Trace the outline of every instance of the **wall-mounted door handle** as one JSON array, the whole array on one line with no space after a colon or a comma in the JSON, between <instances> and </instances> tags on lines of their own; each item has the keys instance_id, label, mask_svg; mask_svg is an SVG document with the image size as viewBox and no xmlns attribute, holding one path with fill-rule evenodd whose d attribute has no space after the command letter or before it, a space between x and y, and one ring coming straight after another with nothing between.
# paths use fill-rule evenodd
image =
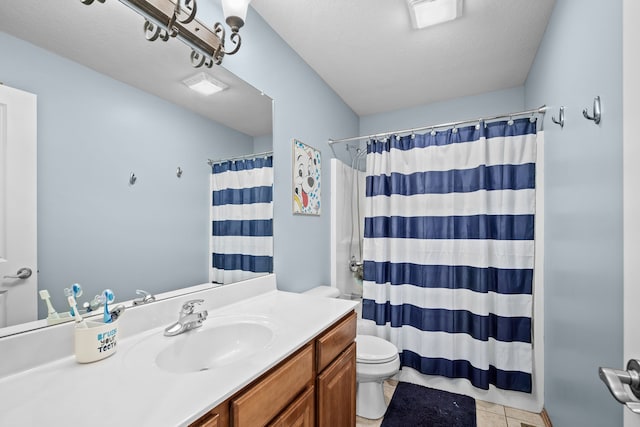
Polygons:
<instances>
[{"instance_id":1,"label":"wall-mounted door handle","mask_svg":"<svg viewBox=\"0 0 640 427\"><path fill-rule=\"evenodd\" d=\"M24 267L18 270L15 276L7 275L3 276L3 278L16 279L26 279L32 276L32 271L30 268Z\"/></svg>"},{"instance_id":2,"label":"wall-mounted door handle","mask_svg":"<svg viewBox=\"0 0 640 427\"><path fill-rule=\"evenodd\" d=\"M627 364L627 370L623 371L610 368L599 368L599 376L608 388L614 398L619 402L625 405L635 413L640 414L640 361L635 359L630 359ZM625 385L631 390L632 394L629 393Z\"/></svg>"}]
</instances>

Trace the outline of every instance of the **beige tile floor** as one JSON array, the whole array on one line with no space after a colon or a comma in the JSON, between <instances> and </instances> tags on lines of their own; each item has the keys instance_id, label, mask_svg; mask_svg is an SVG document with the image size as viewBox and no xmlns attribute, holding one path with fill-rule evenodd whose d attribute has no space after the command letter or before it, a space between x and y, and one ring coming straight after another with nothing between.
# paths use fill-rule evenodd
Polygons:
<instances>
[{"instance_id":1,"label":"beige tile floor","mask_svg":"<svg viewBox=\"0 0 640 427\"><path fill-rule=\"evenodd\" d=\"M539 414L528 412L491 403L482 401L476 401L477 427L545 427L544 421ZM357 417L356 422L356 427L379 427L383 419L373 420ZM397 384L396 380L389 380L384 382L384 391L387 402L390 401Z\"/></svg>"}]
</instances>

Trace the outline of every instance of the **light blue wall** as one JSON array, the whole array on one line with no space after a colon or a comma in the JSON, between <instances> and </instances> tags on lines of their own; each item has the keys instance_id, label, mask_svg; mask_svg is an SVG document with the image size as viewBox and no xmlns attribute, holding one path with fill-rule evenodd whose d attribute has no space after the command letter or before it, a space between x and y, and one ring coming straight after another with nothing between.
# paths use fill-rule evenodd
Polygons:
<instances>
[{"instance_id":1,"label":"light blue wall","mask_svg":"<svg viewBox=\"0 0 640 427\"><path fill-rule=\"evenodd\" d=\"M522 111L524 107L524 87L518 87L474 96L458 98L420 106L383 113L370 115L361 117L360 124L360 134L364 135L438 124L461 120L471 119L506 113L514 111Z\"/></svg>"},{"instance_id":2,"label":"light blue wall","mask_svg":"<svg viewBox=\"0 0 640 427\"><path fill-rule=\"evenodd\" d=\"M0 32L0 49L4 58L0 63L0 76L6 85L38 94L38 222L39 287L50 290L54 304L60 310L67 306L61 289L75 282L83 284L87 296L91 297L104 288L125 289L129 292L116 291L118 300L132 298L137 287L158 292L208 281L209 187L210 168L206 163L207 158L220 158L253 152L253 138L216 123L70 61ZM129 173L133 171L139 178L134 186L128 186ZM179 180L175 172L179 165L185 172Z\"/></svg>"},{"instance_id":3,"label":"light blue wall","mask_svg":"<svg viewBox=\"0 0 640 427\"><path fill-rule=\"evenodd\" d=\"M263 136L254 137L253 142L253 153L260 153L270 151L272 151L273 147L273 139L272 135L267 135Z\"/></svg>"},{"instance_id":4,"label":"light blue wall","mask_svg":"<svg viewBox=\"0 0 640 427\"><path fill-rule=\"evenodd\" d=\"M241 29L243 41L240 53L224 59L224 66L274 99L274 124L273 139L275 183L274 188L274 267L278 277L278 287L284 290L301 291L317 285L330 283L330 166L331 151L328 145L328 138L358 134L358 117L296 53L250 8L246 25ZM320 216L301 216L292 214L292 141L293 137L322 151L322 212Z\"/></svg>"},{"instance_id":5,"label":"light blue wall","mask_svg":"<svg viewBox=\"0 0 640 427\"><path fill-rule=\"evenodd\" d=\"M554 107L549 115L557 115L557 107L566 106L566 124L562 130L547 119L546 135L545 262L545 406L555 426L622 426L622 406L615 402L597 376L597 366L622 367L623 328L622 227L622 130L621 126L622 90L622 1L558 0L525 86L525 102L529 108L544 103ZM602 98L603 118L599 127L583 118L581 112L586 106L592 111L593 98L596 94Z\"/></svg>"}]
</instances>

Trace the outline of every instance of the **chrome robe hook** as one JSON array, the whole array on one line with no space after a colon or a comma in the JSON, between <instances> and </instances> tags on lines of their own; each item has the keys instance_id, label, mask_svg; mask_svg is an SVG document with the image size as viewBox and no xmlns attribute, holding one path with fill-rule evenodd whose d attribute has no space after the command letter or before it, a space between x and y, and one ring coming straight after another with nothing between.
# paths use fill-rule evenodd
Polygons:
<instances>
[{"instance_id":1,"label":"chrome robe hook","mask_svg":"<svg viewBox=\"0 0 640 427\"><path fill-rule=\"evenodd\" d=\"M599 124L601 119L601 103L600 98L601 97L597 96L594 98L593 109L593 116L589 115L587 110L586 107L583 111L583 115L586 119L594 121L595 124Z\"/></svg>"},{"instance_id":2,"label":"chrome robe hook","mask_svg":"<svg viewBox=\"0 0 640 427\"><path fill-rule=\"evenodd\" d=\"M551 116L553 117L551 118L553 123L560 125L561 128L563 128L565 119L564 116L565 116L564 111L564 106L562 106L559 108L559 112L558 119L555 118L555 116Z\"/></svg>"}]
</instances>

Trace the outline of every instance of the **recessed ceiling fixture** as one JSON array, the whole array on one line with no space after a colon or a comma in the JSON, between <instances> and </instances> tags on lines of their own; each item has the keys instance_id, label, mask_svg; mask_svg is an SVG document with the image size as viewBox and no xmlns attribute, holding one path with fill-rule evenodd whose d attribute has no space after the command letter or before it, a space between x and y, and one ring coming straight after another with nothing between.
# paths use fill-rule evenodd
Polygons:
<instances>
[{"instance_id":1,"label":"recessed ceiling fixture","mask_svg":"<svg viewBox=\"0 0 640 427\"><path fill-rule=\"evenodd\" d=\"M201 94L206 95L211 95L224 90L228 88L228 85L225 84L202 72L183 80L183 83L193 90Z\"/></svg>"},{"instance_id":2,"label":"recessed ceiling fixture","mask_svg":"<svg viewBox=\"0 0 640 427\"><path fill-rule=\"evenodd\" d=\"M191 57L192 65L197 68L203 66L211 68L213 64L220 65L225 55L233 55L238 51L241 45L239 30L244 24L250 0L221 0L226 23L231 29L230 41L234 44L234 49L225 51L225 30L223 25L217 21L211 28L196 19L197 7L197 0L118 0L145 18L144 27L145 38L150 41L161 40L166 42L170 38L177 38L192 48ZM95 0L79 0L84 4L91 5ZM101 4L106 0L96 0Z\"/></svg>"},{"instance_id":3,"label":"recessed ceiling fixture","mask_svg":"<svg viewBox=\"0 0 640 427\"><path fill-rule=\"evenodd\" d=\"M416 29L420 29L446 22L459 18L462 13L462 0L407 0L413 26Z\"/></svg>"}]
</instances>

